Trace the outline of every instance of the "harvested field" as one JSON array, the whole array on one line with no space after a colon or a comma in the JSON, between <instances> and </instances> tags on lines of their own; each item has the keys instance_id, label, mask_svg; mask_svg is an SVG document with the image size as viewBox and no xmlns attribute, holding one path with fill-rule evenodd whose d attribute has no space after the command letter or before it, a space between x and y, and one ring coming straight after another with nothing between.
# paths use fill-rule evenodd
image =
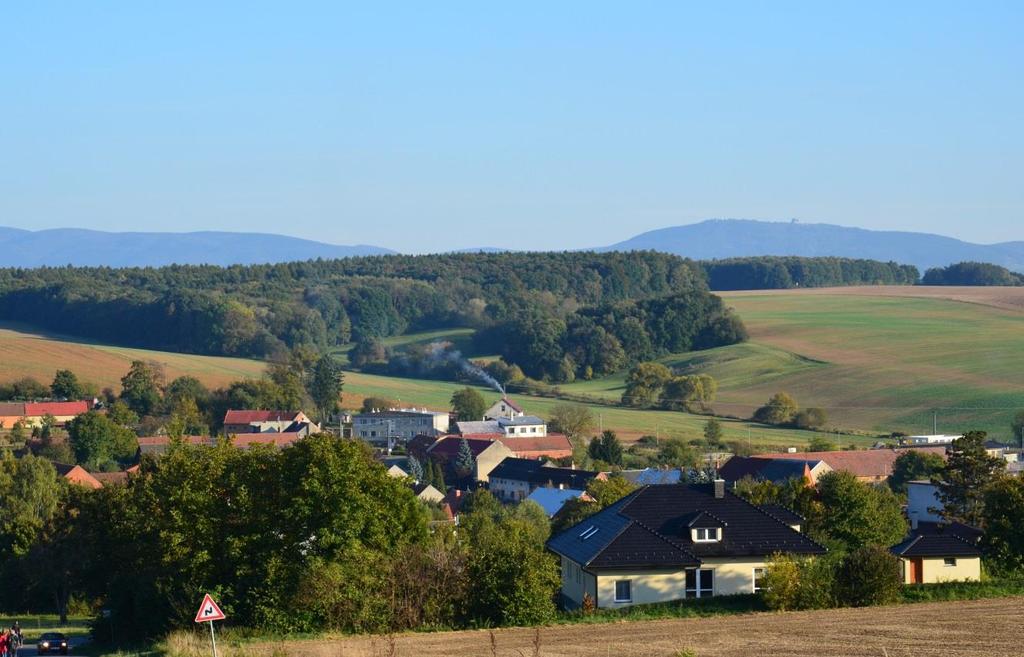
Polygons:
<instances>
[{"instance_id":1,"label":"harvested field","mask_svg":"<svg viewBox=\"0 0 1024 657\"><path fill-rule=\"evenodd\" d=\"M536 630L529 628L493 631L494 649L488 631L471 631L330 640L261 643L224 646L224 657L374 657L378 656L437 657L447 656L546 657L674 657L681 654L702 657L1006 657L1023 654L1015 637L1019 626L1022 597L974 601L930 603L886 607L781 613L762 613L710 618L546 627ZM198 657L209 652L201 634L195 633L195 648L180 639L169 646L171 657Z\"/></svg>"},{"instance_id":2,"label":"harvested field","mask_svg":"<svg viewBox=\"0 0 1024 657\"><path fill-rule=\"evenodd\" d=\"M131 361L140 360L156 362L162 364L168 381L186 374L194 376L210 387L218 387L239 379L259 377L265 368L265 363L249 359L205 356L103 345L68 337L45 333L19 324L1 323L0 328L0 381L6 382L27 376L49 385L57 369L72 369L83 382L120 390L120 378L128 371Z\"/></svg>"},{"instance_id":3,"label":"harvested field","mask_svg":"<svg viewBox=\"0 0 1024 657\"><path fill-rule=\"evenodd\" d=\"M1024 287L970 286L855 286L851 287L812 288L785 290L763 290L717 293L724 296L733 294L756 295L834 296L839 295L848 296L893 297L938 299L983 305L1007 310L1024 311Z\"/></svg>"}]
</instances>

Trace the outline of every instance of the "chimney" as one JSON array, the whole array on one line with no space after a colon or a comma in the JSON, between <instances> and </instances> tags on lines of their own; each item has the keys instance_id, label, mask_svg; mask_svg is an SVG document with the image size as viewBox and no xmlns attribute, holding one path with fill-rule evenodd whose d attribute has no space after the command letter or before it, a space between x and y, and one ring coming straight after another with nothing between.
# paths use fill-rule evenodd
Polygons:
<instances>
[{"instance_id":1,"label":"chimney","mask_svg":"<svg viewBox=\"0 0 1024 657\"><path fill-rule=\"evenodd\" d=\"M910 525L912 531L917 531L918 527L918 513L915 511L910 513Z\"/></svg>"},{"instance_id":2,"label":"chimney","mask_svg":"<svg viewBox=\"0 0 1024 657\"><path fill-rule=\"evenodd\" d=\"M725 494L725 480L720 478L714 480L714 497L717 499L723 499Z\"/></svg>"}]
</instances>

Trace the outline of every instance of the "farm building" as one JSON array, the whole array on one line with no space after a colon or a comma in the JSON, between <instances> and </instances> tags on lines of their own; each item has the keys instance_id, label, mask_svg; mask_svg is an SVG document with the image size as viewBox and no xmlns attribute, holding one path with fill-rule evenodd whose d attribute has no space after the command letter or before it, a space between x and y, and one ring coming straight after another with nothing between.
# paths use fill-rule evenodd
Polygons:
<instances>
[{"instance_id":1,"label":"farm building","mask_svg":"<svg viewBox=\"0 0 1024 657\"><path fill-rule=\"evenodd\" d=\"M792 517L780 518L728 492L723 479L712 483L645 486L548 541L548 549L560 556L563 605L569 608L580 608L588 597L598 608L613 608L683 599L758 592L768 559L775 553L818 555L826 550L791 526Z\"/></svg>"}]
</instances>

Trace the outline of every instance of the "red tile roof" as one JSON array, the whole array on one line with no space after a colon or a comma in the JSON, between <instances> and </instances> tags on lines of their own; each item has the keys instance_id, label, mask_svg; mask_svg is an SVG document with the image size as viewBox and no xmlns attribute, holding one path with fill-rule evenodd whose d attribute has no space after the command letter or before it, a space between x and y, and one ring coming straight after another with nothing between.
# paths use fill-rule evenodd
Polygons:
<instances>
[{"instance_id":1,"label":"red tile roof","mask_svg":"<svg viewBox=\"0 0 1024 657\"><path fill-rule=\"evenodd\" d=\"M905 451L912 450L945 455L946 448L942 446L936 447L916 447L897 449L883 449L815 452L762 454L755 455L760 458L811 460L822 460L834 470L843 470L851 473L858 477L883 478L891 475L896 458Z\"/></svg>"},{"instance_id":2,"label":"red tile roof","mask_svg":"<svg viewBox=\"0 0 1024 657\"><path fill-rule=\"evenodd\" d=\"M224 422L225 425L248 424L256 422L272 422L295 421L301 413L293 411L269 410L228 410L225 415Z\"/></svg>"},{"instance_id":3,"label":"red tile roof","mask_svg":"<svg viewBox=\"0 0 1024 657\"><path fill-rule=\"evenodd\" d=\"M28 417L40 417L47 414L55 416L76 416L87 412L91 409L89 402L83 401L65 401L61 402L47 402L25 403L24 408L24 415Z\"/></svg>"},{"instance_id":4,"label":"red tile roof","mask_svg":"<svg viewBox=\"0 0 1024 657\"><path fill-rule=\"evenodd\" d=\"M79 465L75 465L54 463L54 467L59 475L71 483L94 489L102 488L103 484L95 477Z\"/></svg>"},{"instance_id":5,"label":"red tile roof","mask_svg":"<svg viewBox=\"0 0 1024 657\"><path fill-rule=\"evenodd\" d=\"M554 459L572 455L572 444L566 436L561 434L549 434L544 437L504 437L501 441L506 447L518 456L524 456L528 458L535 458L539 456L549 456Z\"/></svg>"}]
</instances>

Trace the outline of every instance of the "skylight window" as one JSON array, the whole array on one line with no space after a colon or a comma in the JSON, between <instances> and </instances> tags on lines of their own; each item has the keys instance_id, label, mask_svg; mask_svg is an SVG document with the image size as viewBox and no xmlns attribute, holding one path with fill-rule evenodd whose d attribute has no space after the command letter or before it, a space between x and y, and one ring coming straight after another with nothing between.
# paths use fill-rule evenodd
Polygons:
<instances>
[{"instance_id":1,"label":"skylight window","mask_svg":"<svg viewBox=\"0 0 1024 657\"><path fill-rule=\"evenodd\" d=\"M594 526L590 526L590 527L583 531L580 535L580 539L585 541L590 538L598 532L598 528Z\"/></svg>"}]
</instances>

